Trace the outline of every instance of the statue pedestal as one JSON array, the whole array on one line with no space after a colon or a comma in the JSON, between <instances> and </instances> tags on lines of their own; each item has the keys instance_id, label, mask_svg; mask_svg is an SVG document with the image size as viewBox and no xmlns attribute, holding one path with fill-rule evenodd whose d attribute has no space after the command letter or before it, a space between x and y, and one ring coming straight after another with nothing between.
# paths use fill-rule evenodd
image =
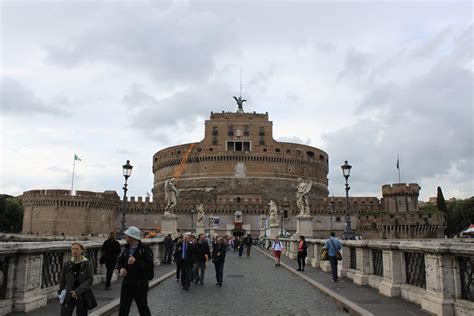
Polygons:
<instances>
[{"instance_id":1,"label":"statue pedestal","mask_svg":"<svg viewBox=\"0 0 474 316\"><path fill-rule=\"evenodd\" d=\"M307 215L298 215L297 218L297 230L295 234L297 237L301 235L305 237L312 237L313 235L313 216Z\"/></svg>"},{"instance_id":2,"label":"statue pedestal","mask_svg":"<svg viewBox=\"0 0 474 316\"><path fill-rule=\"evenodd\" d=\"M170 234L174 237L177 237L178 233L177 232L177 215L171 214L164 214L161 218L161 231L162 235L166 235Z\"/></svg>"},{"instance_id":3,"label":"statue pedestal","mask_svg":"<svg viewBox=\"0 0 474 316\"><path fill-rule=\"evenodd\" d=\"M204 224L199 225L199 223L196 227L196 236L198 236L200 234L205 234L205 228Z\"/></svg>"},{"instance_id":4,"label":"statue pedestal","mask_svg":"<svg viewBox=\"0 0 474 316\"><path fill-rule=\"evenodd\" d=\"M280 231L280 227L277 223L277 225L270 225L270 234L269 238L272 239L273 239L278 236L280 235L281 229Z\"/></svg>"}]
</instances>

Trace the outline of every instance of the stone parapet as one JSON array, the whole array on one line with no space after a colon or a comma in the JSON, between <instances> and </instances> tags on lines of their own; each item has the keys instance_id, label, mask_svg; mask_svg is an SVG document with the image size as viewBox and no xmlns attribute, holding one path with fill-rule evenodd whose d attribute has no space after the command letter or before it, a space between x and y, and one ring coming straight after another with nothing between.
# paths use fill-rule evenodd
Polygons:
<instances>
[{"instance_id":1,"label":"stone parapet","mask_svg":"<svg viewBox=\"0 0 474 316\"><path fill-rule=\"evenodd\" d=\"M473 279L474 253L474 240L464 239L434 239L432 240L367 240L357 241L347 240L341 241L343 245L343 260L339 264L338 274L342 276L346 275L356 284L366 284L377 289L382 294L389 297L399 297L418 304L425 310L438 315L471 315L474 308L474 286L468 281ZM325 241L321 239L307 239L309 246L313 248L308 262L326 272L331 272L329 261L321 261L319 257ZM296 246L297 240L283 238L282 242L292 250ZM285 254L293 258L291 251Z\"/></svg>"},{"instance_id":2,"label":"stone parapet","mask_svg":"<svg viewBox=\"0 0 474 316\"><path fill-rule=\"evenodd\" d=\"M0 287L0 315L4 315L13 311L18 312L27 312L47 304L47 300L56 296L63 263L70 257L71 241L52 241L50 242L14 242L0 243L0 261L2 269L2 283ZM105 274L105 267L98 262L101 255L100 249L103 241L80 241L86 248L86 256L91 261L95 275L94 282L100 284ZM164 253L162 238L142 241L150 246L154 253L154 263L159 265ZM120 241L121 245L124 246L124 241Z\"/></svg>"}]
</instances>

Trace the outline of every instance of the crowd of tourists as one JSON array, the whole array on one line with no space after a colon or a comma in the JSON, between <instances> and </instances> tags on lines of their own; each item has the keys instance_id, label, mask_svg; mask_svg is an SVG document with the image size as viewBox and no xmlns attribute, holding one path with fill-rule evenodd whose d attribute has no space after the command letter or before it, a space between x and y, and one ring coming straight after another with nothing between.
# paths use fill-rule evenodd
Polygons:
<instances>
[{"instance_id":1,"label":"crowd of tourists","mask_svg":"<svg viewBox=\"0 0 474 316\"><path fill-rule=\"evenodd\" d=\"M254 240L251 235L234 237L227 236L223 237L200 234L196 236L190 233L185 233L174 239L170 234L165 237L164 242L165 252L163 260L163 264L170 264L174 261L176 265L176 280L181 284L183 291L189 291L192 283L196 286L204 285L206 268L211 260L215 270L216 286L221 287L223 282L224 265L227 251L238 253L239 258L243 256L243 250L246 249L246 256L250 258L251 246L259 240ZM101 250L100 264L104 264L107 270L106 275L105 290L110 290L114 269L122 279L120 298L119 316L129 315L132 302L135 301L140 315L144 316L151 315L147 297L149 288L149 282L154 276L154 256L150 247L141 242L141 231L132 225L123 233L126 243L123 250L115 237L115 233L111 232L108 239L103 243ZM78 242L73 242L71 248L71 257L63 266L59 283L58 297L61 305L60 316L67 316L72 315L75 309L78 316L87 315L88 311L96 307L97 303L92 290L93 276L94 276L92 264L85 255L86 251L83 245ZM324 249L326 257L321 260L329 260L331 264L333 282L337 282L337 264L340 256L341 244L332 232L330 237L325 243ZM304 272L308 246L304 236L299 236L298 245L298 271ZM284 246L277 236L269 245L267 249L271 248L275 261L275 268L281 267L281 255L284 250Z\"/></svg>"}]
</instances>

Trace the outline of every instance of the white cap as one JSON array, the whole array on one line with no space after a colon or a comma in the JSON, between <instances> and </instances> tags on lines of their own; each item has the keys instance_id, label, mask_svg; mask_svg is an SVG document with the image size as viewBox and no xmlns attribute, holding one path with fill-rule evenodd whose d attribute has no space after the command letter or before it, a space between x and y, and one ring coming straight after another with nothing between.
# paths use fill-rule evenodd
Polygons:
<instances>
[{"instance_id":1,"label":"white cap","mask_svg":"<svg viewBox=\"0 0 474 316\"><path fill-rule=\"evenodd\" d=\"M123 233L126 235L132 238L137 240L141 240L141 235L140 231L137 227L133 226L131 226Z\"/></svg>"}]
</instances>

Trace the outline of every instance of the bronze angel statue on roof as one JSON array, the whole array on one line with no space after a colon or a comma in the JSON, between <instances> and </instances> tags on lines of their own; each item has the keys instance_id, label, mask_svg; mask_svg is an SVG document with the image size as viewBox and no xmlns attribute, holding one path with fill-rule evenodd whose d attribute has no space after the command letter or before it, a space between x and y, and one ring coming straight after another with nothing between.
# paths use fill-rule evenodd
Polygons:
<instances>
[{"instance_id":1,"label":"bronze angel statue on roof","mask_svg":"<svg viewBox=\"0 0 474 316\"><path fill-rule=\"evenodd\" d=\"M248 101L244 99L243 100L241 96L240 95L237 99L237 97L233 96L233 97L236 101L238 106L238 111L243 111L243 103Z\"/></svg>"}]
</instances>

